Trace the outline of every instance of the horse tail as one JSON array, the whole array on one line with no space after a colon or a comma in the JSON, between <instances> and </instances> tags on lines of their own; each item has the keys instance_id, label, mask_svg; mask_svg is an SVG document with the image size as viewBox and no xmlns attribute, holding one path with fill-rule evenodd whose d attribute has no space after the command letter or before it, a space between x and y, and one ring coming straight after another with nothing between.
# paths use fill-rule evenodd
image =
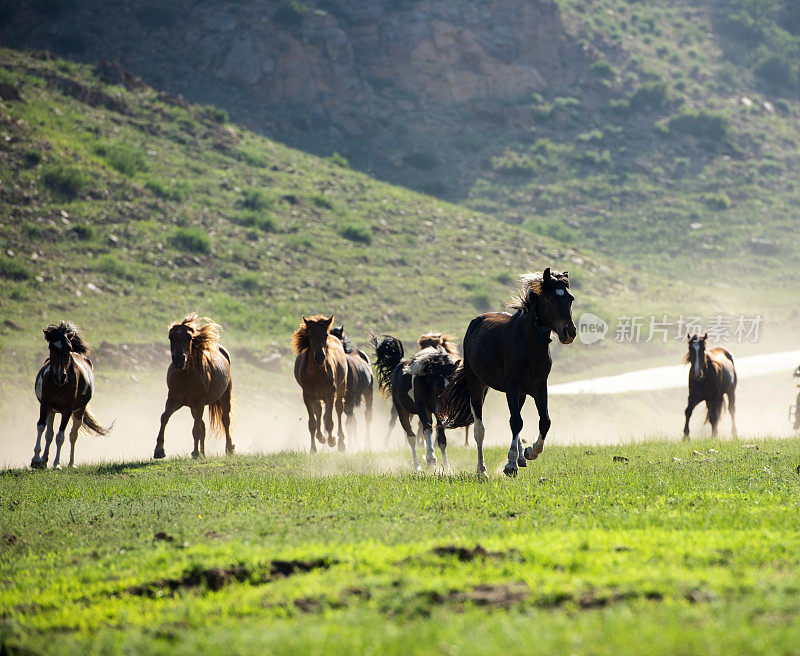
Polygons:
<instances>
[{"instance_id":1,"label":"horse tail","mask_svg":"<svg viewBox=\"0 0 800 656\"><path fill-rule=\"evenodd\" d=\"M722 415L726 408L726 403L724 395L722 393L718 393L711 399L706 402L706 412L705 423L710 423L712 414L715 414L718 420Z\"/></svg>"},{"instance_id":2,"label":"horse tail","mask_svg":"<svg viewBox=\"0 0 800 656\"><path fill-rule=\"evenodd\" d=\"M81 428L85 433L96 436L107 436L114 427L114 422L108 427L104 427L98 423L95 418L87 408L84 412Z\"/></svg>"},{"instance_id":3,"label":"horse tail","mask_svg":"<svg viewBox=\"0 0 800 656\"><path fill-rule=\"evenodd\" d=\"M392 374L397 366L404 359L404 349L401 341L395 337L386 334L379 342L377 336L373 334L370 339L370 344L374 350L376 359L375 366L379 389L386 398L389 394L391 389L391 382Z\"/></svg>"},{"instance_id":4,"label":"horse tail","mask_svg":"<svg viewBox=\"0 0 800 656\"><path fill-rule=\"evenodd\" d=\"M451 428L466 427L473 423L474 419L472 412L466 369L463 359L456 369L439 398L440 405L439 414L444 428Z\"/></svg>"},{"instance_id":5,"label":"horse tail","mask_svg":"<svg viewBox=\"0 0 800 656\"><path fill-rule=\"evenodd\" d=\"M223 411L221 399L220 400L208 406L209 410L208 412L209 422L209 431L210 435L220 435L222 432L222 419Z\"/></svg>"}]
</instances>

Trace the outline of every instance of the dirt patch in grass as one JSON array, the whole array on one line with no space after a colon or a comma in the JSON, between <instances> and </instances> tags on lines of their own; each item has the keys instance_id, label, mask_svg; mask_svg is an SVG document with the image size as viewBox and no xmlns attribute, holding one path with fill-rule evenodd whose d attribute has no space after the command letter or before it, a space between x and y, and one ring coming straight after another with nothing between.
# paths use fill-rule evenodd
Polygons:
<instances>
[{"instance_id":1,"label":"dirt patch in grass","mask_svg":"<svg viewBox=\"0 0 800 656\"><path fill-rule=\"evenodd\" d=\"M234 582L248 582L254 585L259 585L296 574L329 567L332 562L322 559L313 560L274 560L266 567L250 568L241 564L235 565L225 568L214 567L210 568L196 567L186 570L180 578L163 579L128 588L126 592L134 596L157 597L174 595L177 591L203 588L213 592L221 589Z\"/></svg>"},{"instance_id":2,"label":"dirt patch in grass","mask_svg":"<svg viewBox=\"0 0 800 656\"><path fill-rule=\"evenodd\" d=\"M432 551L435 555L445 557L455 557L462 562L471 562L477 559L483 559L495 557L499 558L508 556L509 554L501 552L491 552L485 549L482 545L478 544L472 549L465 547L453 545L446 545L435 547Z\"/></svg>"}]
</instances>

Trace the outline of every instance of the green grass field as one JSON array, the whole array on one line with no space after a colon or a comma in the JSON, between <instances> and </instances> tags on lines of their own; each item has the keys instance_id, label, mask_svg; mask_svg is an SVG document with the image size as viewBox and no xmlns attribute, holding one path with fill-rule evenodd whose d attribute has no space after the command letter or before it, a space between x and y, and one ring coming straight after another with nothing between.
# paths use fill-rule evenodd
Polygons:
<instances>
[{"instance_id":1,"label":"green grass field","mask_svg":"<svg viewBox=\"0 0 800 656\"><path fill-rule=\"evenodd\" d=\"M756 447L738 441L678 443L664 441L613 447L551 447L515 480L502 477L503 450L489 451L490 481L480 483L473 474L475 450L451 449L455 475L409 474L405 453L313 457L294 455L96 465L63 472L6 471L0 475L0 653L262 654L425 653L693 654L796 653L800 629L800 540L798 512L800 441L764 441Z\"/></svg>"}]
</instances>

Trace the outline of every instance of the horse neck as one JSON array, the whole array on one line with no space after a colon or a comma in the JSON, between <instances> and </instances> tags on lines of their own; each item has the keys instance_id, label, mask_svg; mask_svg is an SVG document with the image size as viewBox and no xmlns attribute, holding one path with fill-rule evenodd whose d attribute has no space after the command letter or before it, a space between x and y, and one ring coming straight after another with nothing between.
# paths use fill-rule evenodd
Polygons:
<instances>
[{"instance_id":1,"label":"horse neck","mask_svg":"<svg viewBox=\"0 0 800 656\"><path fill-rule=\"evenodd\" d=\"M536 306L528 310L519 317L525 320L525 339L526 347L529 352L544 353L549 353L550 334L550 330L543 326L539 318Z\"/></svg>"}]
</instances>

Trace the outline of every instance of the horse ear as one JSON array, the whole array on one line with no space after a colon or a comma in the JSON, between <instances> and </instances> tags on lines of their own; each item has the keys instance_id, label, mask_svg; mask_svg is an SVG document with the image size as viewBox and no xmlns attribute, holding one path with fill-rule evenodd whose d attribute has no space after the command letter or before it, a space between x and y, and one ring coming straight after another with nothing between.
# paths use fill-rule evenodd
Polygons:
<instances>
[{"instance_id":1,"label":"horse ear","mask_svg":"<svg viewBox=\"0 0 800 656\"><path fill-rule=\"evenodd\" d=\"M551 277L551 272L550 267L546 267L543 273L543 282L547 284L551 282L552 278Z\"/></svg>"},{"instance_id":2,"label":"horse ear","mask_svg":"<svg viewBox=\"0 0 800 656\"><path fill-rule=\"evenodd\" d=\"M327 327L330 328L334 321L334 315L331 315L327 322Z\"/></svg>"},{"instance_id":3,"label":"horse ear","mask_svg":"<svg viewBox=\"0 0 800 656\"><path fill-rule=\"evenodd\" d=\"M703 337L703 341L706 341L708 336L708 333L706 332Z\"/></svg>"},{"instance_id":4,"label":"horse ear","mask_svg":"<svg viewBox=\"0 0 800 656\"><path fill-rule=\"evenodd\" d=\"M687 332L687 342L691 342L691 334Z\"/></svg>"},{"instance_id":5,"label":"horse ear","mask_svg":"<svg viewBox=\"0 0 800 656\"><path fill-rule=\"evenodd\" d=\"M301 315L303 323L307 325L308 323L308 321L304 315Z\"/></svg>"}]
</instances>

